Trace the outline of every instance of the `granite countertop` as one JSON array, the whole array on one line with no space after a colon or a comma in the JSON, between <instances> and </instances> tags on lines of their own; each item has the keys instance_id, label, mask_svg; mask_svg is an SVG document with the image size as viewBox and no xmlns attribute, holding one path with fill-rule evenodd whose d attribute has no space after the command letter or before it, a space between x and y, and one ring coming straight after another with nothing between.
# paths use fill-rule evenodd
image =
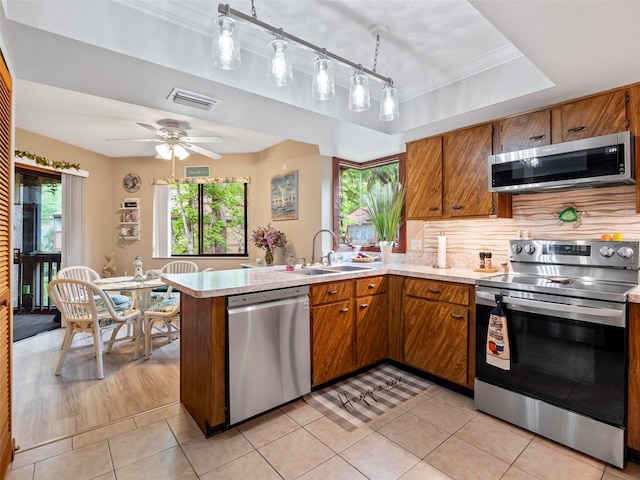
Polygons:
<instances>
[{"instance_id":1,"label":"granite countertop","mask_svg":"<svg viewBox=\"0 0 640 480\"><path fill-rule=\"evenodd\" d=\"M488 277L497 274L493 273L475 272L471 269L454 268L446 269L439 269L431 266L423 265L393 263L383 265L380 261L369 264L362 270L311 276L300 273L300 265L296 266L294 271L286 271L283 265L270 267L250 268L192 273L163 275L163 280L168 284L196 298L204 298L233 295L303 285L309 285L331 281L363 278L371 276L389 274L470 284L474 284L477 279Z\"/></svg>"},{"instance_id":2,"label":"granite countertop","mask_svg":"<svg viewBox=\"0 0 640 480\"><path fill-rule=\"evenodd\" d=\"M633 303L640 303L640 286L637 286L628 296L628 302Z\"/></svg>"}]
</instances>

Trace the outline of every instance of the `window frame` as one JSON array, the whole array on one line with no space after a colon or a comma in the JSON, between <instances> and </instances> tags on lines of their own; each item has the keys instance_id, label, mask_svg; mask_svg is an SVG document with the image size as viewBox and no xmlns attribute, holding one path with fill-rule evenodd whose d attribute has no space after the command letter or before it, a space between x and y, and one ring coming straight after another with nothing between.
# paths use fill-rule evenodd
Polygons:
<instances>
[{"instance_id":1,"label":"window frame","mask_svg":"<svg viewBox=\"0 0 640 480\"><path fill-rule=\"evenodd\" d=\"M333 217L333 231L337 238L341 238L340 233L340 217L341 195L340 172L343 167L362 170L397 162L398 164L398 180L406 185L406 154L403 152L398 154L393 155L360 163L335 157L333 157L332 164ZM398 240L398 245L393 248L394 253L406 253L406 199L402 211L402 222L399 229ZM362 251L380 251L380 248L376 246L360 246L356 247L340 244L338 251L343 252L353 251L357 250Z\"/></svg>"},{"instance_id":2,"label":"window frame","mask_svg":"<svg viewBox=\"0 0 640 480\"><path fill-rule=\"evenodd\" d=\"M232 182L243 184L244 204L243 212L245 221L244 226L245 233L244 238L244 253L200 253L196 254L192 253L176 254L172 252L172 245L170 245L170 258L177 258L191 257L196 258L246 258L248 255L249 227L248 222L248 184L245 182ZM198 245L198 252L202 252L204 245L204 187L206 184L202 183L198 183ZM173 239L172 226L172 220L170 219L169 224L169 228L171 239ZM171 202L169 208L169 216L171 213Z\"/></svg>"}]
</instances>

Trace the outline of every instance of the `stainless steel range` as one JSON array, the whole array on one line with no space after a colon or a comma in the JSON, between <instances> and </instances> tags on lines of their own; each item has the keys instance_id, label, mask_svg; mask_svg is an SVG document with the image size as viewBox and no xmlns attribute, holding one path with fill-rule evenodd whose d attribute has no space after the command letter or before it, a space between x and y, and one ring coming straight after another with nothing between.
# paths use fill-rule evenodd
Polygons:
<instances>
[{"instance_id":1,"label":"stainless steel range","mask_svg":"<svg viewBox=\"0 0 640 480\"><path fill-rule=\"evenodd\" d=\"M478 409L622 468L626 459L627 335L627 296L638 284L640 242L513 240L510 244L511 273L478 280L476 291L476 361L475 404ZM496 306L496 295L501 296L507 319L508 367L499 368L490 357L497 352L488 347L487 337L490 313Z\"/></svg>"}]
</instances>

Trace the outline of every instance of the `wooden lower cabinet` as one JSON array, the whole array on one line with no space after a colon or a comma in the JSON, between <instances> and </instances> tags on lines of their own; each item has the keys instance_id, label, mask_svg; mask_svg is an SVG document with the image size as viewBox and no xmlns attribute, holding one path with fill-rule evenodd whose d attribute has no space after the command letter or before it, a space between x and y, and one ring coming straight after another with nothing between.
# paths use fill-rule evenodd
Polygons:
<instances>
[{"instance_id":1,"label":"wooden lower cabinet","mask_svg":"<svg viewBox=\"0 0 640 480\"><path fill-rule=\"evenodd\" d=\"M356 352L357 368L361 368L388 357L389 347L388 320L388 311L387 296L385 292L386 286L386 277L375 277L371 279L364 279L356 282L356 293L370 291L376 295L357 296L356 301Z\"/></svg>"},{"instance_id":2,"label":"wooden lower cabinet","mask_svg":"<svg viewBox=\"0 0 640 480\"><path fill-rule=\"evenodd\" d=\"M470 340L472 317L472 309L471 300L472 286L439 281L407 278L405 282L405 293L403 300L402 358L405 363L452 382L465 386L470 387L469 374L473 369L471 364L474 360L470 356L473 352Z\"/></svg>"},{"instance_id":3,"label":"wooden lower cabinet","mask_svg":"<svg viewBox=\"0 0 640 480\"><path fill-rule=\"evenodd\" d=\"M407 298L405 305L405 316L404 359L406 363L455 383L465 385L467 381L467 349L468 309L461 307L436 303L428 300L416 298Z\"/></svg>"},{"instance_id":4,"label":"wooden lower cabinet","mask_svg":"<svg viewBox=\"0 0 640 480\"><path fill-rule=\"evenodd\" d=\"M388 357L389 347L388 322L388 312L385 275L354 280L318 284L311 287L312 318L311 322L312 342L312 385L316 386L322 384Z\"/></svg>"},{"instance_id":5,"label":"wooden lower cabinet","mask_svg":"<svg viewBox=\"0 0 640 480\"><path fill-rule=\"evenodd\" d=\"M318 385L356 370L355 337L355 331L353 305L353 300L347 301L313 307L312 312L312 366L313 372L312 385Z\"/></svg>"}]
</instances>

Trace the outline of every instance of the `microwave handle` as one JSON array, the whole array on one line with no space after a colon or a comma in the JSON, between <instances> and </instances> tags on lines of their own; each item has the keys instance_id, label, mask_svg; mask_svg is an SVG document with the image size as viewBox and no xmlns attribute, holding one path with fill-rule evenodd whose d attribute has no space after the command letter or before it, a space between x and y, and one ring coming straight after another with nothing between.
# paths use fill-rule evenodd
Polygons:
<instances>
[{"instance_id":1,"label":"microwave handle","mask_svg":"<svg viewBox=\"0 0 640 480\"><path fill-rule=\"evenodd\" d=\"M625 327L625 322L624 311L604 308L581 307L581 306L553 303L503 296L503 304L525 307L527 311L534 313L555 312L563 312L586 316L590 318L581 321L592 323L614 326ZM476 297L486 300L495 301L495 294L482 292L476 292ZM518 308L513 309L518 311Z\"/></svg>"}]
</instances>

